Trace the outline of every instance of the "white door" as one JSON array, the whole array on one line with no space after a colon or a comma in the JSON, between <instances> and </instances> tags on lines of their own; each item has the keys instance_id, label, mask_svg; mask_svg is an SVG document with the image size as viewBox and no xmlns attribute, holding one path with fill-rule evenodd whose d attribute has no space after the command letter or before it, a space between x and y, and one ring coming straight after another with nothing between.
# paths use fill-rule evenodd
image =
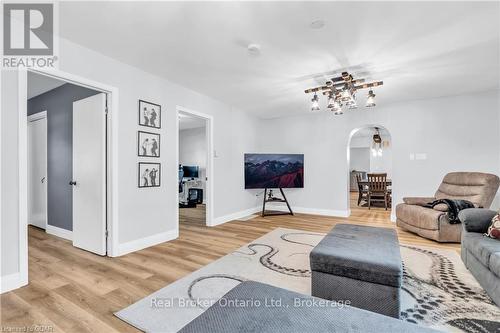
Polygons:
<instances>
[{"instance_id":1,"label":"white door","mask_svg":"<svg viewBox=\"0 0 500 333\"><path fill-rule=\"evenodd\" d=\"M28 197L28 223L35 226L45 229L47 221L47 124L46 111L28 118Z\"/></svg>"},{"instance_id":2,"label":"white door","mask_svg":"<svg viewBox=\"0 0 500 333\"><path fill-rule=\"evenodd\" d=\"M106 255L106 115L105 111L106 99L105 94L101 93L73 103L73 178L70 184L73 188L73 245L91 252L101 255Z\"/></svg>"}]
</instances>

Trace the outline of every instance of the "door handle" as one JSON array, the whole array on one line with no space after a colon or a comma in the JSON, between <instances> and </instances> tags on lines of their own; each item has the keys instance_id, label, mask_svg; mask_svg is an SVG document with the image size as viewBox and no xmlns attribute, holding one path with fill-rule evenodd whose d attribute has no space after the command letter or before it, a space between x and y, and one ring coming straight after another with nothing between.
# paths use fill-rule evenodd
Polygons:
<instances>
[{"instance_id":1,"label":"door handle","mask_svg":"<svg viewBox=\"0 0 500 333\"><path fill-rule=\"evenodd\" d=\"M78 185L77 184L77 182L75 181L71 181L70 180L69 185L74 186Z\"/></svg>"},{"instance_id":2,"label":"door handle","mask_svg":"<svg viewBox=\"0 0 500 333\"><path fill-rule=\"evenodd\" d=\"M46 178L47 177L43 177L41 180L41 183L45 183L44 182Z\"/></svg>"}]
</instances>

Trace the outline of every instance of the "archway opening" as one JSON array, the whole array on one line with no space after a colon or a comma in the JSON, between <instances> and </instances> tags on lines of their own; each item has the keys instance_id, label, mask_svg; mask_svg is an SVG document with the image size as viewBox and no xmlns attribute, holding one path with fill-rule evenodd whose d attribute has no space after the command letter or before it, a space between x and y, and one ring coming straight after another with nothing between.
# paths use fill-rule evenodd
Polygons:
<instances>
[{"instance_id":1,"label":"archway opening","mask_svg":"<svg viewBox=\"0 0 500 333\"><path fill-rule=\"evenodd\" d=\"M364 215L368 213L387 215L389 218L392 207L392 138L390 133L385 127L378 125L367 125L352 130L349 140L347 150L348 176L348 187L347 189L348 199L351 214L359 214Z\"/></svg>"}]
</instances>

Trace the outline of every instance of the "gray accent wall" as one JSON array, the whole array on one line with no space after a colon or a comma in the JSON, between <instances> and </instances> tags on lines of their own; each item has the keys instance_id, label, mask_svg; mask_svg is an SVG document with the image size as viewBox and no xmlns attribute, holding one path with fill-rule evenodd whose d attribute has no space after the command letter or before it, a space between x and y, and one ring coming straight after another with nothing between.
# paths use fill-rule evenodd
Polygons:
<instances>
[{"instance_id":1,"label":"gray accent wall","mask_svg":"<svg viewBox=\"0 0 500 333\"><path fill-rule=\"evenodd\" d=\"M72 231L72 187L68 184L72 177L72 154L73 102L98 94L99 92L68 83L28 100L28 116L43 111L47 111L47 165L48 195L47 199L48 205L48 224L53 226Z\"/></svg>"}]
</instances>

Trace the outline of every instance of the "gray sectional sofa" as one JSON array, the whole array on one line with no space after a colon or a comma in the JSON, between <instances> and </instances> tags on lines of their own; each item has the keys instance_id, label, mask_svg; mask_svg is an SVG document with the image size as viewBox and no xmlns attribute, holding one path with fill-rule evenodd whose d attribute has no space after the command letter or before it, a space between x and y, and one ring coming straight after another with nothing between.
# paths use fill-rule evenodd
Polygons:
<instances>
[{"instance_id":1,"label":"gray sectional sofa","mask_svg":"<svg viewBox=\"0 0 500 333\"><path fill-rule=\"evenodd\" d=\"M238 332L245 333L303 333L307 332L326 333L336 332L355 333L438 333L438 331L379 314L349 306L342 306L335 302L328 301L253 281L247 281L240 284L226 294L221 299L179 331L179 333L203 333L207 332L230 333Z\"/></svg>"},{"instance_id":2,"label":"gray sectional sofa","mask_svg":"<svg viewBox=\"0 0 500 333\"><path fill-rule=\"evenodd\" d=\"M487 209L473 208L464 210L459 213L459 218L462 223L461 257L466 266L480 284L496 304L500 306L500 240L494 239L484 236L492 219L497 213Z\"/></svg>"}]
</instances>

